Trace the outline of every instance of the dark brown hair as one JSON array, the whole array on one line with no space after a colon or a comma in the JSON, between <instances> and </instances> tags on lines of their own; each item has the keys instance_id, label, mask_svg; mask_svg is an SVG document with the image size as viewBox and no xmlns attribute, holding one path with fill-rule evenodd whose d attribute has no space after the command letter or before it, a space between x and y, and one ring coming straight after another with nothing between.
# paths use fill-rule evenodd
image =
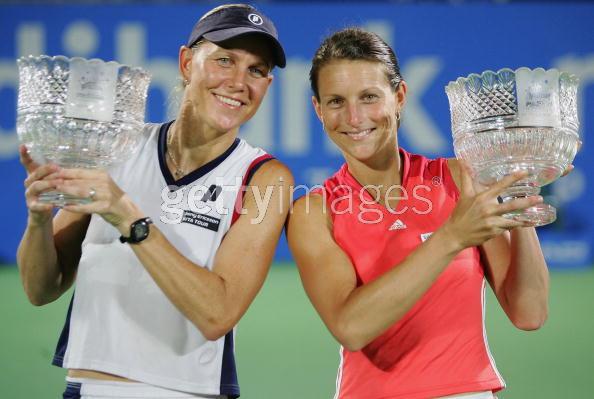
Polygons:
<instances>
[{"instance_id":1,"label":"dark brown hair","mask_svg":"<svg viewBox=\"0 0 594 399\"><path fill-rule=\"evenodd\" d=\"M309 73L311 88L316 98L319 100L318 81L319 72L322 67L334 60L361 60L381 63L385 66L386 74L388 80L394 92L402 80L398 61L394 52L386 42L377 34L358 28L346 28L331 35L326 38L317 50L312 60L312 65Z\"/></svg>"}]
</instances>

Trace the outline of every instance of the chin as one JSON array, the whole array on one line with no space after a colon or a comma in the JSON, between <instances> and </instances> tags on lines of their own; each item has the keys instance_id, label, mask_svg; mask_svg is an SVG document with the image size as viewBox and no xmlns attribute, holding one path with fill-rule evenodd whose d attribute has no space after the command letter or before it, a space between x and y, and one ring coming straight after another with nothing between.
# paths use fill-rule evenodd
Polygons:
<instances>
[{"instance_id":1,"label":"chin","mask_svg":"<svg viewBox=\"0 0 594 399\"><path fill-rule=\"evenodd\" d=\"M215 120L213 124L214 127L218 130L222 132L225 132L233 130L238 128L242 125L243 121L238 118L220 118L216 120Z\"/></svg>"},{"instance_id":2,"label":"chin","mask_svg":"<svg viewBox=\"0 0 594 399\"><path fill-rule=\"evenodd\" d=\"M350 156L355 159L359 161L364 162L374 157L377 153L378 152L373 149L365 148L360 148L362 149L357 149L350 151L349 152Z\"/></svg>"}]
</instances>

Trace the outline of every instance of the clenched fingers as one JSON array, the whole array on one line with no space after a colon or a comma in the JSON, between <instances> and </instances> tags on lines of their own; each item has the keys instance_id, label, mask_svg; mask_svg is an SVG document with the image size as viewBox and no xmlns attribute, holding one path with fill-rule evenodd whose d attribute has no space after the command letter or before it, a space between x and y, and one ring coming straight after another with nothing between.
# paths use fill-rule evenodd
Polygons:
<instances>
[{"instance_id":1,"label":"clenched fingers","mask_svg":"<svg viewBox=\"0 0 594 399\"><path fill-rule=\"evenodd\" d=\"M31 172L24 182L25 187L28 188L31 184L35 182L43 179L50 180L58 176L54 175L57 174L60 168L54 164L47 164L38 167Z\"/></svg>"},{"instance_id":2,"label":"clenched fingers","mask_svg":"<svg viewBox=\"0 0 594 399\"><path fill-rule=\"evenodd\" d=\"M502 221L501 222L501 228L504 230L511 230L515 228L528 227L533 227L535 226L535 222L529 221L524 221L513 218L511 218L501 217Z\"/></svg>"},{"instance_id":3,"label":"clenched fingers","mask_svg":"<svg viewBox=\"0 0 594 399\"><path fill-rule=\"evenodd\" d=\"M64 179L73 180L78 179L83 180L87 180L100 179L107 176L106 172L101 170L85 169L70 169L62 168L59 173L59 177Z\"/></svg>"},{"instance_id":4,"label":"clenched fingers","mask_svg":"<svg viewBox=\"0 0 594 399\"><path fill-rule=\"evenodd\" d=\"M93 200L97 200L97 197L103 186L103 184L95 180L73 179L75 180L64 180L58 185L57 189L65 194L80 198L90 198L93 194Z\"/></svg>"},{"instance_id":5,"label":"clenched fingers","mask_svg":"<svg viewBox=\"0 0 594 399\"><path fill-rule=\"evenodd\" d=\"M55 180L38 180L33 182L32 182L25 192L26 199L28 208L32 211L36 212L40 212L50 210L54 207L52 204L39 203L39 196L44 193L50 191L55 190L59 182Z\"/></svg>"},{"instance_id":6,"label":"clenched fingers","mask_svg":"<svg viewBox=\"0 0 594 399\"><path fill-rule=\"evenodd\" d=\"M37 180L31 183L27 189L26 188L25 194L28 198L32 198L37 197L41 194L48 191L55 190L62 181L53 179L51 180L47 180Z\"/></svg>"},{"instance_id":7,"label":"clenched fingers","mask_svg":"<svg viewBox=\"0 0 594 399\"><path fill-rule=\"evenodd\" d=\"M519 211L526 209L543 202L543 198L540 196L528 196L530 197L518 198L497 205L497 214L501 215L512 212Z\"/></svg>"},{"instance_id":8,"label":"clenched fingers","mask_svg":"<svg viewBox=\"0 0 594 399\"><path fill-rule=\"evenodd\" d=\"M485 196L491 197L495 197L502 193L506 189L510 187L514 184L528 176L528 172L524 171L518 171L506 176L505 177L489 187L488 189L483 192Z\"/></svg>"}]
</instances>

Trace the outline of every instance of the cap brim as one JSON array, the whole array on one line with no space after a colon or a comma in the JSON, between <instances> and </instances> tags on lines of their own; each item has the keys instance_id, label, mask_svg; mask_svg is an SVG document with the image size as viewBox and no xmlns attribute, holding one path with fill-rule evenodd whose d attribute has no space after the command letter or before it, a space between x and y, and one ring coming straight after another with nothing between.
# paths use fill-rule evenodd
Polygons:
<instances>
[{"instance_id":1,"label":"cap brim","mask_svg":"<svg viewBox=\"0 0 594 399\"><path fill-rule=\"evenodd\" d=\"M203 34L202 37L216 44L220 44L230 39L249 34L257 34L265 38L272 45L274 64L283 69L286 65L286 57L281 44L275 37L266 32L256 29L248 27L236 27L234 28L224 29Z\"/></svg>"}]
</instances>

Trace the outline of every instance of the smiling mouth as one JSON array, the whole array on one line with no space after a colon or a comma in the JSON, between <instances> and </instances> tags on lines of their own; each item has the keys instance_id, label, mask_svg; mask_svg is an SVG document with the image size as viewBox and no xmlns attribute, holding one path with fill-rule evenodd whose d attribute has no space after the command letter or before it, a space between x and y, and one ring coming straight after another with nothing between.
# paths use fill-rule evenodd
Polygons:
<instances>
[{"instance_id":1,"label":"smiling mouth","mask_svg":"<svg viewBox=\"0 0 594 399\"><path fill-rule=\"evenodd\" d=\"M241 101L237 100L227 97L221 95L215 94L214 96L222 103L233 108L237 108L244 104Z\"/></svg>"},{"instance_id":2,"label":"smiling mouth","mask_svg":"<svg viewBox=\"0 0 594 399\"><path fill-rule=\"evenodd\" d=\"M369 128L371 129L367 129L355 132L343 132L353 140L361 140L369 136L375 129L376 128Z\"/></svg>"}]
</instances>

